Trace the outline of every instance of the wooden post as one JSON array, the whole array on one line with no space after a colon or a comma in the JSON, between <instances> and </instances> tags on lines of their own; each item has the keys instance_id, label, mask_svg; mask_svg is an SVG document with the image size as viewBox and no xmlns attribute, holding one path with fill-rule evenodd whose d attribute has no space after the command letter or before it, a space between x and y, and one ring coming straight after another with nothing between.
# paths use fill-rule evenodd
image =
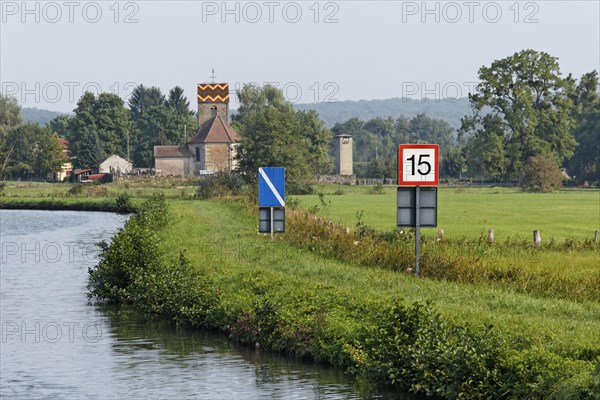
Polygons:
<instances>
[{"instance_id":1,"label":"wooden post","mask_svg":"<svg viewBox=\"0 0 600 400\"><path fill-rule=\"evenodd\" d=\"M439 241L443 241L445 236L445 233L443 229L440 229L438 232L438 239Z\"/></svg>"},{"instance_id":2,"label":"wooden post","mask_svg":"<svg viewBox=\"0 0 600 400\"><path fill-rule=\"evenodd\" d=\"M534 243L536 247L539 247L541 244L541 239L540 230L534 230L533 233L534 239Z\"/></svg>"},{"instance_id":3,"label":"wooden post","mask_svg":"<svg viewBox=\"0 0 600 400\"><path fill-rule=\"evenodd\" d=\"M598 242L599 236L599 230L595 230L594 233L594 237L593 241L596 242Z\"/></svg>"},{"instance_id":4,"label":"wooden post","mask_svg":"<svg viewBox=\"0 0 600 400\"><path fill-rule=\"evenodd\" d=\"M493 243L494 241L494 229L489 229L488 233L488 237L487 239L489 243Z\"/></svg>"}]
</instances>

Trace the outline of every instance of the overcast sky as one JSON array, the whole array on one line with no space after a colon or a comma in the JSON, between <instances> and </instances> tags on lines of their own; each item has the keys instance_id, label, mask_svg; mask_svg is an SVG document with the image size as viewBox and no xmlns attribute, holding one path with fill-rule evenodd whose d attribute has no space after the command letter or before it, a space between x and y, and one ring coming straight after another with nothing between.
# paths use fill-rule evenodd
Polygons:
<instances>
[{"instance_id":1,"label":"overcast sky","mask_svg":"<svg viewBox=\"0 0 600 400\"><path fill-rule=\"evenodd\" d=\"M455 2L367 1L258 1L254 2L190 1L67 1L52 2L1 1L0 56L1 92L13 95L25 106L67 112L72 110L84 90L115 92L126 98L136 84L159 86L164 93L176 85L183 87L191 103L195 104L196 82L210 82L213 67L218 82L228 82L232 90L244 83L272 82L283 88L289 101L304 103L343 100L380 99L405 96L417 99L465 96L477 80L477 68L521 50L531 48L558 57L562 73L577 76L600 67L600 1L459 1Z\"/></svg>"}]
</instances>

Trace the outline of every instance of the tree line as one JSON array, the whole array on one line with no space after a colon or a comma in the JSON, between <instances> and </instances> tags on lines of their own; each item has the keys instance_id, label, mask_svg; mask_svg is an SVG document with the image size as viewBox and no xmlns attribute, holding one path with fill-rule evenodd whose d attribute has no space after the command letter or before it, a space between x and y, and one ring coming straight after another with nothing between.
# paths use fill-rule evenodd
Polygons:
<instances>
[{"instance_id":1,"label":"tree line","mask_svg":"<svg viewBox=\"0 0 600 400\"><path fill-rule=\"evenodd\" d=\"M445 178L475 177L497 182L526 182L532 177L559 187L563 177L560 167L579 183L600 184L600 100L597 70L584 74L578 81L570 74L566 77L561 77L557 58L543 52L525 50L503 59L495 61L488 67L480 67L478 74L480 82L468 97L474 114L464 116L455 139L454 131L446 121L431 118L422 113L409 120L402 115L396 118L376 118L366 121L352 118L331 128L334 134L344 133L353 135L355 170L359 176L378 178L397 178L397 144L402 143L438 143L440 147L440 175Z\"/></svg>"},{"instance_id":2,"label":"tree line","mask_svg":"<svg viewBox=\"0 0 600 400\"><path fill-rule=\"evenodd\" d=\"M231 122L243 139L239 147L239 171L250 180L255 179L258 166L285 166L289 188L298 193L309 190L315 174L332 174L332 136L347 133L354 137L355 174L377 178L396 178L397 146L401 143L436 143L440 145L442 178L474 177L503 182L517 182L544 170L544 176L561 181L560 167L579 182L599 183L600 179L600 105L597 70L586 74L579 79L561 76L557 59L547 53L525 50L478 69L479 83L469 97L473 113L464 117L457 133L446 121L419 114L414 117L376 118L366 121L355 118L336 124L330 131L315 111L297 111L277 87L245 85L238 93L239 107ZM131 159L136 167L154 166L153 149L154 145L176 145L185 143L198 128L196 118L180 87L172 88L166 96L156 87L140 86L135 88L126 105L118 95L85 93L78 102L73 116L61 115L44 127L22 123L17 100L0 96L0 171L7 177L42 178L61 162L60 149L55 139L57 134L68 139L73 163L76 168L92 166L112 153Z\"/></svg>"},{"instance_id":3,"label":"tree line","mask_svg":"<svg viewBox=\"0 0 600 400\"><path fill-rule=\"evenodd\" d=\"M183 89L177 86L169 91L168 95L162 94L159 88L140 85L132 93L127 104L116 94L108 93L94 94L90 92L84 93L78 102L73 115L61 115L53 119L44 128L34 124L23 124L18 102L14 99L0 94L0 165L6 164L2 171L6 178L44 179L48 173L58 170L64 161L57 139L58 136L66 138L69 142L70 160L75 168L88 168L97 164L113 153L132 160L136 167L154 167L153 149L154 145L172 145L185 143L197 129L197 120L188 100L183 96Z\"/></svg>"}]
</instances>

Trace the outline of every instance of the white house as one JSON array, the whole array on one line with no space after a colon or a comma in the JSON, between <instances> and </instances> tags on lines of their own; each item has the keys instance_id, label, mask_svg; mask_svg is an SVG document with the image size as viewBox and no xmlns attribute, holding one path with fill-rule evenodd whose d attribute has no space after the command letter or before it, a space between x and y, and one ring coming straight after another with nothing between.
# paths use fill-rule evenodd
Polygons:
<instances>
[{"instance_id":1,"label":"white house","mask_svg":"<svg viewBox=\"0 0 600 400\"><path fill-rule=\"evenodd\" d=\"M117 155L113 154L106 159L102 162L98 164L98 172L101 173L126 174L132 173L133 167L131 162Z\"/></svg>"}]
</instances>

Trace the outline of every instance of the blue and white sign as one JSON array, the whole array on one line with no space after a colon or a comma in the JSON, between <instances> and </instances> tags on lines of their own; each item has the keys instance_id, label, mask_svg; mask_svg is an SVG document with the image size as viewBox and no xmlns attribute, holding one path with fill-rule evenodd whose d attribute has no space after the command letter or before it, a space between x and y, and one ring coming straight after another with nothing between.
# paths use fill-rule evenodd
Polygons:
<instances>
[{"instance_id":1,"label":"blue and white sign","mask_svg":"<svg viewBox=\"0 0 600 400\"><path fill-rule=\"evenodd\" d=\"M258 194L258 203L259 207L285 207L285 175L283 167L259 167Z\"/></svg>"}]
</instances>

